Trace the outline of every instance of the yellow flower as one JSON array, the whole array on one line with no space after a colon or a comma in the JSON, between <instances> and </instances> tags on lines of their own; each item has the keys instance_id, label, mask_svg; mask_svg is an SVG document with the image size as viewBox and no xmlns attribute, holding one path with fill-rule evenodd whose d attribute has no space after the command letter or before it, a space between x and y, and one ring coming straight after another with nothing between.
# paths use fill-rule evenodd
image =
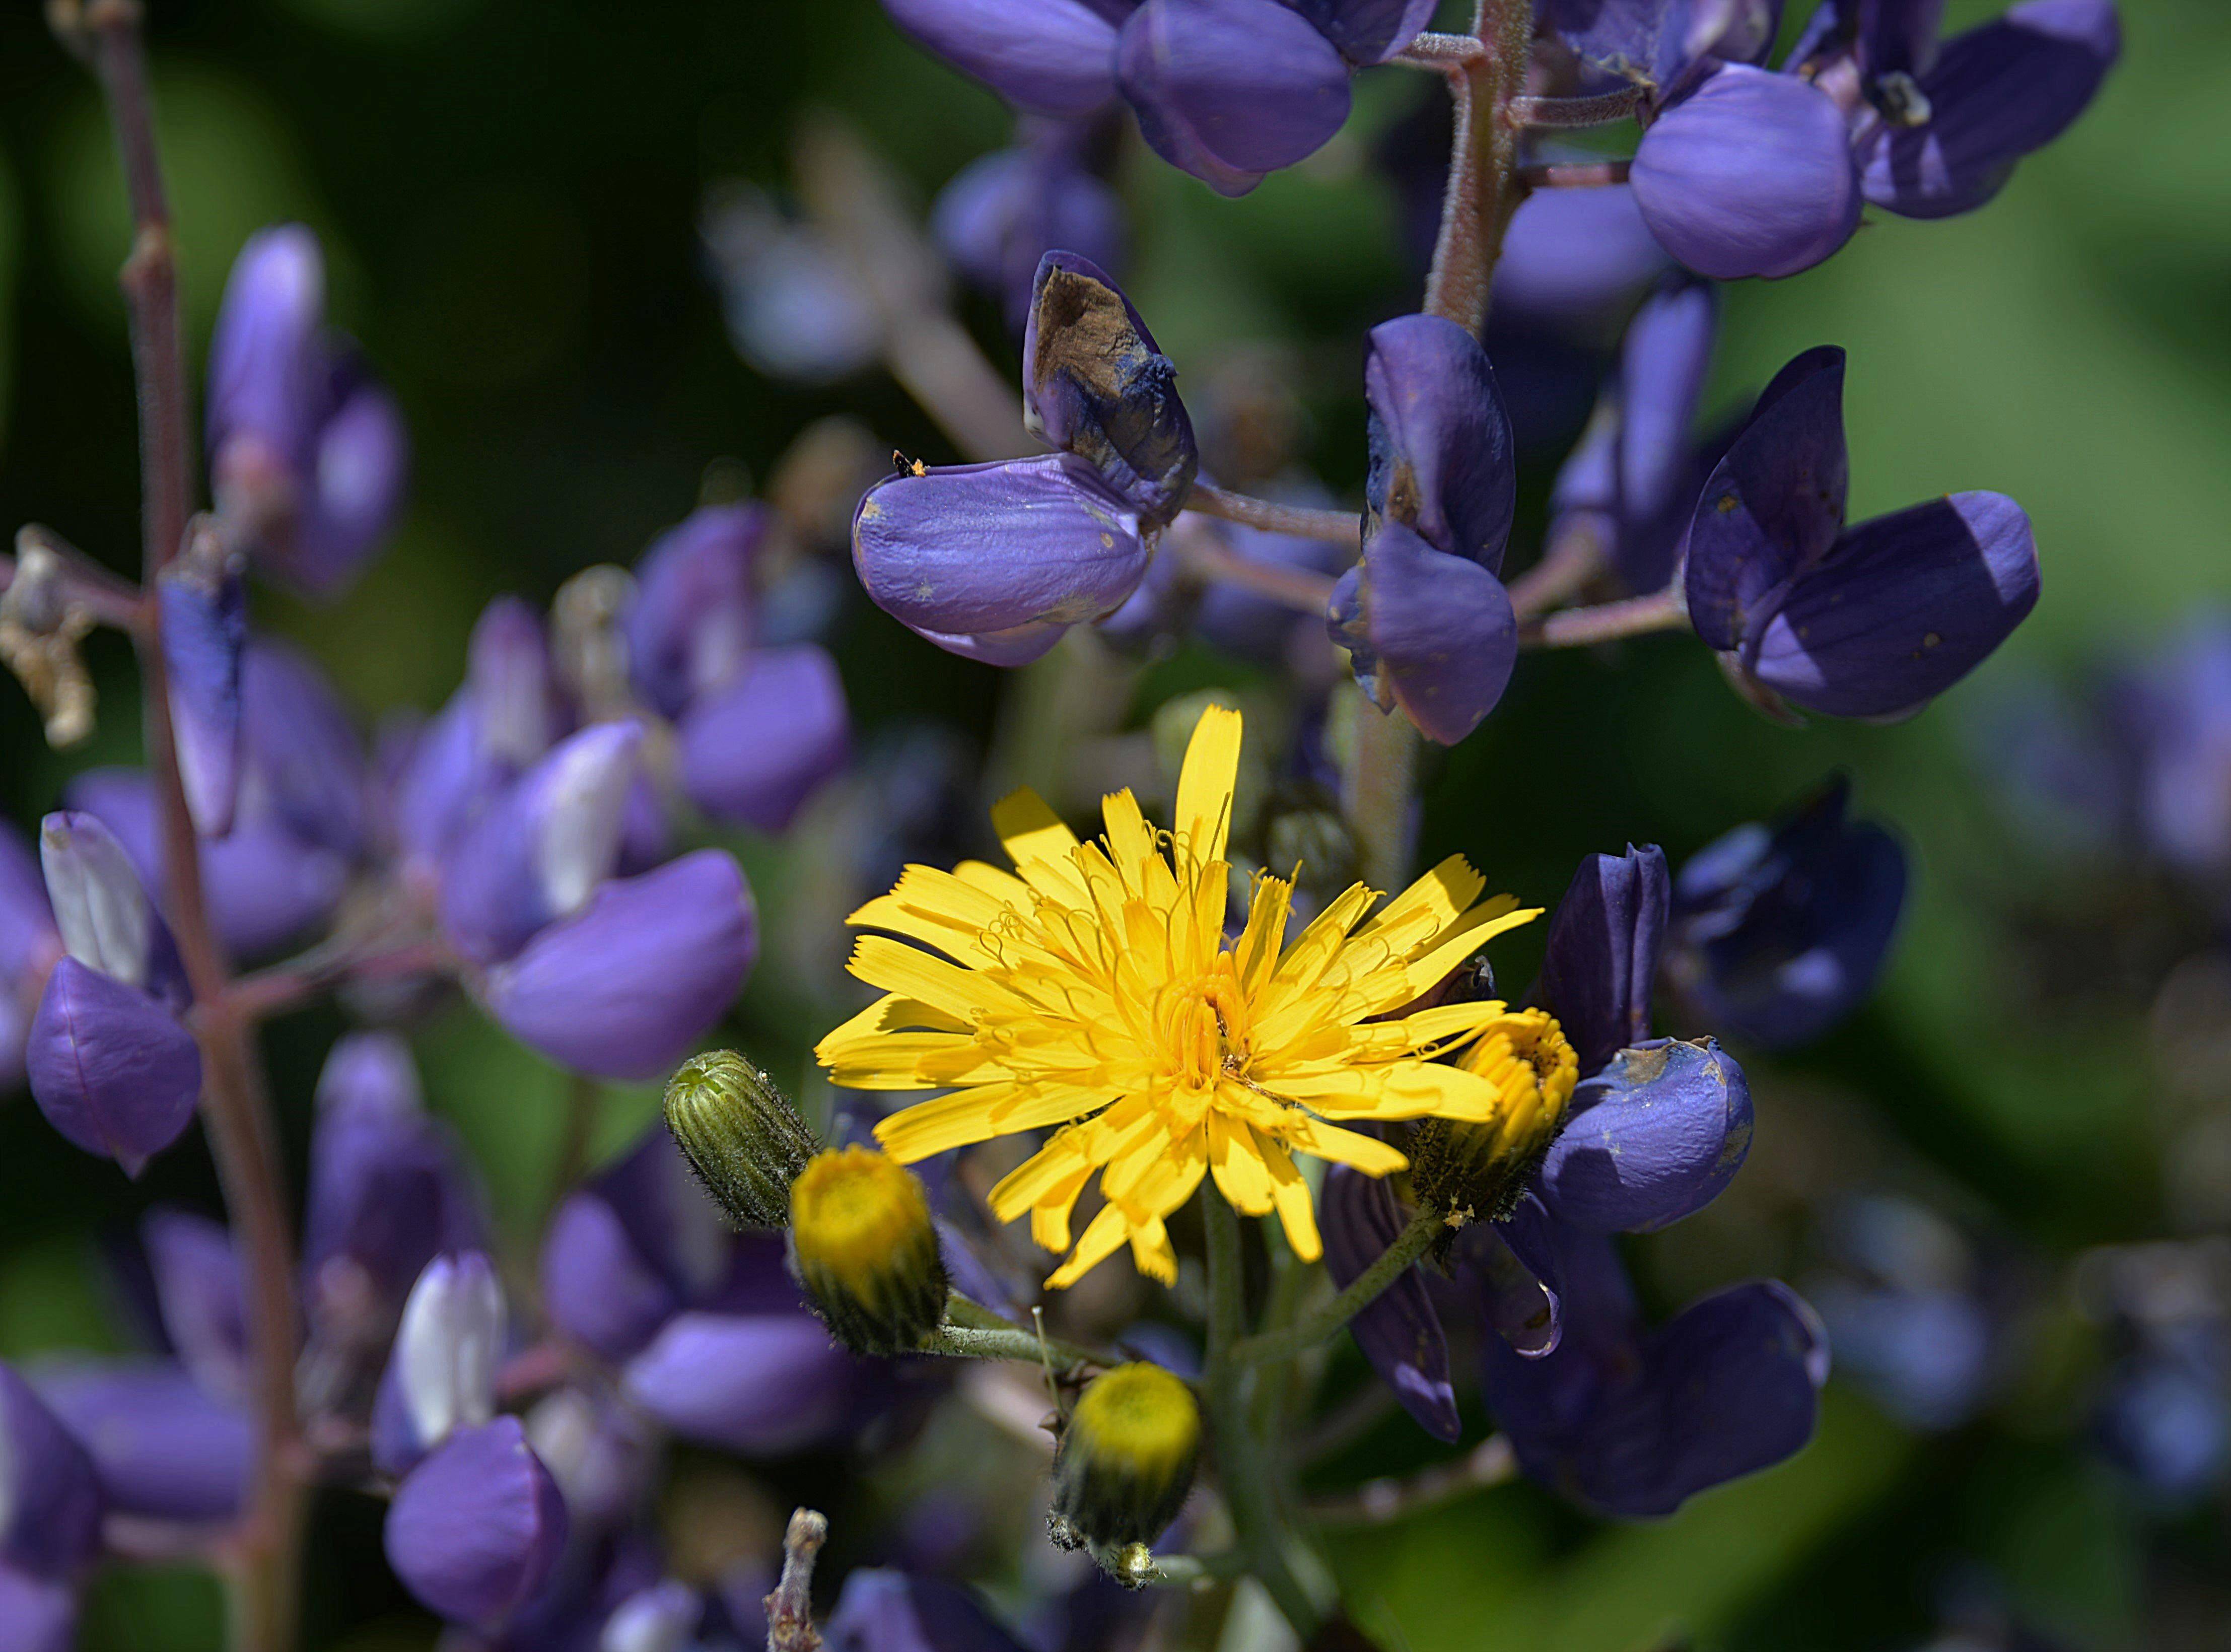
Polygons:
<instances>
[{"instance_id":1,"label":"yellow flower","mask_svg":"<svg viewBox=\"0 0 2231 1652\"><path fill-rule=\"evenodd\" d=\"M1227 840L1241 735L1238 713L1212 707L1197 724L1183 763L1172 835L1157 835L1127 789L1104 799L1105 837L1083 845L1034 793L1018 792L995 807L993 819L1017 872L967 861L950 872L910 865L891 892L863 906L849 922L923 943L942 956L876 934L858 941L850 972L889 994L824 1038L816 1053L839 1086L949 1091L882 1121L876 1137L902 1163L1002 1135L1060 1124L1044 1148L992 1189L990 1205L1003 1221L1030 1213L1036 1242L1057 1253L1070 1248L1071 1212L1095 1171L1104 1203L1048 1285L1065 1287L1128 1242L1140 1271L1167 1284L1176 1273L1165 1222L1207 1176L1241 1212L1278 1215L1295 1254L1314 1260L1322 1251L1297 1151L1382 1176L1406 1167L1400 1151L1336 1122L1432 1118L1488 1124L1507 1105L1497 1083L1437 1057L1471 1041L1506 1013L1500 1001L1449 1004L1385 1020L1433 988L1493 936L1538 916L1506 897L1479 903L1484 880L1458 857L1446 860L1364 923L1377 894L1355 884L1286 944L1292 882L1267 875L1256 880L1244 931L1226 943Z\"/></svg>"}]
</instances>

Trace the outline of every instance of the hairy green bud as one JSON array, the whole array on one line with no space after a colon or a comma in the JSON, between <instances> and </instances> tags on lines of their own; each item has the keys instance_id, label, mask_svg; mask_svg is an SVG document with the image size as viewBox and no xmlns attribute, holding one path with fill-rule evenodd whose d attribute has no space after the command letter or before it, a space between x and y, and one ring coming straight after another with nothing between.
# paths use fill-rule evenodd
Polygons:
<instances>
[{"instance_id":1,"label":"hairy green bud","mask_svg":"<svg viewBox=\"0 0 2231 1652\"><path fill-rule=\"evenodd\" d=\"M667 1085L663 1106L669 1129L704 1187L734 1226L746 1229L781 1230L789 1221L792 1185L821 1145L812 1131L769 1077L734 1051L719 1051L695 1057L682 1065Z\"/></svg>"}]
</instances>

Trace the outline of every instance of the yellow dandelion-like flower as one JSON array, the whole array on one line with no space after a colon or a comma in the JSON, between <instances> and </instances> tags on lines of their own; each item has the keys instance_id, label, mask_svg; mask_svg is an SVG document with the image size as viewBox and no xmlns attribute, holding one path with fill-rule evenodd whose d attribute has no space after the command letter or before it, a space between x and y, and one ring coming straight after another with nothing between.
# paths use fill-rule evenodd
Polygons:
<instances>
[{"instance_id":1,"label":"yellow dandelion-like flower","mask_svg":"<svg viewBox=\"0 0 2231 1652\"><path fill-rule=\"evenodd\" d=\"M1061 1125L1040 1150L993 1189L989 1202L1003 1221L1030 1213L1034 1239L1050 1251L1069 1250L1073 1208L1096 1171L1104 1203L1047 1284L1064 1287L1128 1243L1139 1270L1167 1284L1176 1273L1165 1221L1208 1176L1233 1207L1254 1215L1277 1212L1296 1254L1314 1260L1322 1251L1297 1151L1382 1176L1406 1167L1401 1152L1342 1123L1426 1118L1489 1124L1505 1105L1502 1088L1481 1074L1433 1059L1473 1040L1507 1012L1500 1001L1450 1004L1394 1017L1497 935L1539 916L1507 897L1480 902L1484 880L1459 858L1450 858L1368 919L1376 892L1353 885L1287 944L1292 882L1267 875L1257 880L1243 932L1226 943L1227 840L1242 730L1239 714L1218 706L1205 712L1186 752L1171 835L1155 832L1127 789L1104 799L1105 837L1083 844L1034 793L1018 792L995 807L993 820L1016 872L966 861L949 872L910 865L892 891L851 914L850 923L889 933L860 939L850 970L888 995L824 1037L816 1053L838 1086L949 1092L883 1119L876 1137L902 1163L1006 1134Z\"/></svg>"}]
</instances>

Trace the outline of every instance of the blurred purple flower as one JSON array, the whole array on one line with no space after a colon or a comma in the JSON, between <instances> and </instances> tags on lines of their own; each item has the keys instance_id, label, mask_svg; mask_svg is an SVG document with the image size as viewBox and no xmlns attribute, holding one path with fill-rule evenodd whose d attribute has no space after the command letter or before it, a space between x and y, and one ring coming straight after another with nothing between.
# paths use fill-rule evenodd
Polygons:
<instances>
[{"instance_id":1,"label":"blurred purple flower","mask_svg":"<svg viewBox=\"0 0 2231 1652\"><path fill-rule=\"evenodd\" d=\"M94 1464L107 1504L116 1512L189 1523L221 1523L236 1518L245 1499L254 1454L253 1430L244 1409L205 1390L184 1368L165 1361L118 1361L61 1365L35 1373L34 1385L48 1407L85 1448Z\"/></svg>"},{"instance_id":2,"label":"blurred purple flower","mask_svg":"<svg viewBox=\"0 0 2231 1652\"><path fill-rule=\"evenodd\" d=\"M238 570L210 566L191 551L160 570L156 589L178 772L195 828L204 838L223 838L232 828L242 760L242 661L247 641L246 592Z\"/></svg>"},{"instance_id":3,"label":"blurred purple flower","mask_svg":"<svg viewBox=\"0 0 2231 1652\"><path fill-rule=\"evenodd\" d=\"M1102 269L1121 268L1126 240L1122 207L1113 191L1083 165L1078 154L1083 134L1071 125L1045 120L1025 122L1023 145L980 157L953 178L938 198L932 217L932 232L947 257L971 283L1000 301L1010 327L1019 334L1029 318L1040 259L1056 249L1070 249Z\"/></svg>"},{"instance_id":4,"label":"blurred purple flower","mask_svg":"<svg viewBox=\"0 0 2231 1652\"><path fill-rule=\"evenodd\" d=\"M42 1578L0 1563L0 1643L13 1652L70 1652L76 1642L76 1598L70 1586Z\"/></svg>"},{"instance_id":5,"label":"blurred purple flower","mask_svg":"<svg viewBox=\"0 0 2231 1652\"><path fill-rule=\"evenodd\" d=\"M10 1366L0 1362L0 1571L23 1577L61 1583L73 1581L92 1560L100 1548L102 1494L94 1464L81 1446L29 1384ZM4 1637L7 1623L4 1586L0 1586L0 1644L15 1645Z\"/></svg>"},{"instance_id":6,"label":"blurred purple flower","mask_svg":"<svg viewBox=\"0 0 2231 1652\"><path fill-rule=\"evenodd\" d=\"M10 824L0 821L0 1092L10 1089L23 1080L23 1059L30 1027L51 969L64 949L47 895L40 864Z\"/></svg>"},{"instance_id":7,"label":"blurred purple flower","mask_svg":"<svg viewBox=\"0 0 2231 1652\"><path fill-rule=\"evenodd\" d=\"M550 1577L566 1547L566 1509L554 1481L528 1446L518 1419L506 1416L454 1433L398 1485L385 1520L385 1551L398 1577L420 1603L445 1620L486 1630L495 1630L532 1600Z\"/></svg>"},{"instance_id":8,"label":"blurred purple flower","mask_svg":"<svg viewBox=\"0 0 2231 1652\"><path fill-rule=\"evenodd\" d=\"M406 1474L456 1431L486 1425L494 1417L497 1368L505 1351L506 1305L501 1286L485 1254L470 1252L438 1256L425 1267L406 1301L372 1414L371 1451L375 1468L393 1477Z\"/></svg>"},{"instance_id":9,"label":"blurred purple flower","mask_svg":"<svg viewBox=\"0 0 2231 1652\"><path fill-rule=\"evenodd\" d=\"M863 1569L851 1571L826 1626L825 1643L832 1652L1025 1652L1020 1642L993 1616L973 1593L941 1580L879 1569Z\"/></svg>"}]
</instances>

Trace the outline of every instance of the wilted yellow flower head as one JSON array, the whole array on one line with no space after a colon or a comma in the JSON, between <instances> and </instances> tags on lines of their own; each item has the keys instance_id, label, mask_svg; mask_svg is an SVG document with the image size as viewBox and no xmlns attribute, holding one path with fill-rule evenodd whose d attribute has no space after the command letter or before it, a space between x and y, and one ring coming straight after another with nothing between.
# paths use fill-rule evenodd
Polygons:
<instances>
[{"instance_id":1,"label":"wilted yellow flower head","mask_svg":"<svg viewBox=\"0 0 2231 1652\"><path fill-rule=\"evenodd\" d=\"M1173 833L1156 833L1128 789L1104 799L1105 837L1082 844L1034 793L1018 792L996 807L993 819L1017 871L967 861L948 873L918 865L849 920L922 945L870 934L858 942L850 972L889 994L824 1038L816 1053L839 1086L950 1091L883 1120L876 1137L902 1163L1001 1135L1060 1124L1042 1150L992 1189L991 1206L1002 1221L1031 1214L1034 1239L1051 1251L1069 1249L1073 1208L1096 1171L1104 1203L1048 1285L1064 1287L1128 1242L1141 1271L1169 1283L1176 1265L1164 1223L1206 1176L1242 1212L1278 1215L1295 1253L1310 1260L1322 1252L1297 1151L1383 1176L1406 1168L1401 1152L1340 1122L1439 1118L1488 1124L1506 1104L1497 1083L1435 1057L1470 1042L1507 1012L1496 1001L1445 1005L1381 1020L1427 992L1494 936L1539 916L1506 897L1480 903L1484 880L1459 858L1449 858L1364 923L1377 895L1360 884L1343 892L1288 945L1291 881L1267 875L1256 881L1244 930L1227 943L1228 838L1242 728L1238 712L1212 706L1197 724L1182 765Z\"/></svg>"}]
</instances>

